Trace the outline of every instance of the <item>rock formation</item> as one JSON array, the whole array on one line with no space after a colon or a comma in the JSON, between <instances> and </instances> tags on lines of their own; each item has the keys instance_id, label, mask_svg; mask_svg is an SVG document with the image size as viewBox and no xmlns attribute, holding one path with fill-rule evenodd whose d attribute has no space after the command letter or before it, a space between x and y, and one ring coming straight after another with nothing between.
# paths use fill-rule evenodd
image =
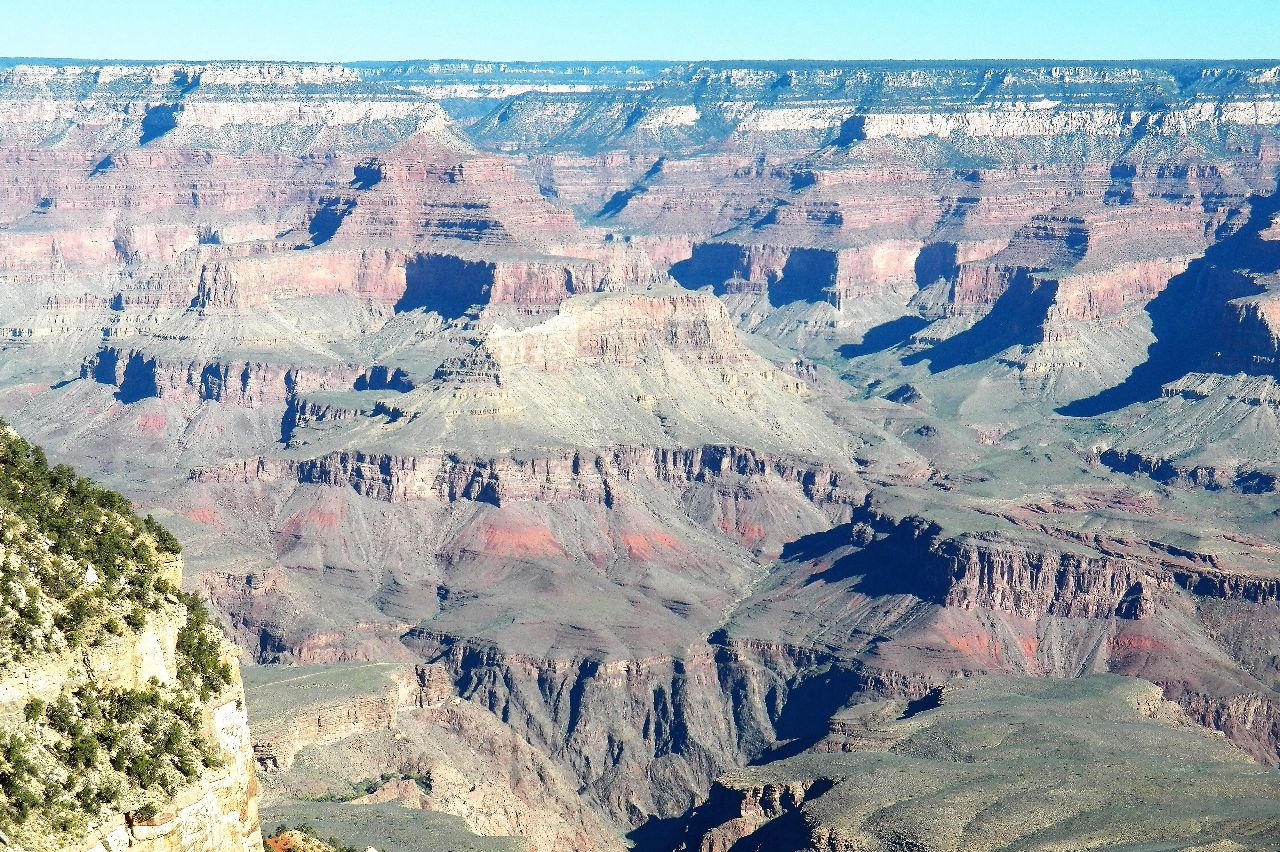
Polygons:
<instances>
[{"instance_id":1,"label":"rock formation","mask_svg":"<svg viewBox=\"0 0 1280 852\"><path fill-rule=\"evenodd\" d=\"M521 836L532 850L698 847L767 846L774 816L820 849L886 836L892 821L836 824L814 816L855 788L827 764L834 729L865 710L924 700L960 676L1071 679L1112 672L1156 684L1172 715L1224 733L1229 743L1124 717L1157 740L1227 766L1233 748L1269 765L1280 763L1276 423L1280 72L1267 63L406 63L340 64L4 62L0 72L0 414L171 525L186 546L187 586L207 595L254 671L247 699L273 808L314 808L316 821L402 812L468 844ZM270 706L286 663L326 697L286 710ZM303 801L374 781L364 803ZM955 836L911 828L923 848L957 848ZM1075 719L1070 685L1015 686L1050 690ZM1266 813L1225 838L1272 831ZM904 733L891 723L856 736L882 740Z\"/></svg>"},{"instance_id":2,"label":"rock formation","mask_svg":"<svg viewBox=\"0 0 1280 852\"><path fill-rule=\"evenodd\" d=\"M262 850L257 813L258 790L235 654L209 624L198 598L180 593L181 567L174 538L150 519L137 518L120 495L100 490L64 466L49 469L42 454L0 424L0 521L4 529L0 555L4 568L3 634L0 715L5 727L0 778L0 829L5 845L21 849L108 852L125 847L156 852Z\"/></svg>"},{"instance_id":3,"label":"rock formation","mask_svg":"<svg viewBox=\"0 0 1280 852\"><path fill-rule=\"evenodd\" d=\"M1225 743L1193 725L1150 684L1109 676L1092 676L1073 681L981 677L959 682L913 702L872 702L834 717L829 735L812 753L738 771L718 780L708 802L692 816L693 832L678 848L688 850L892 850L906 847L942 850L1109 848L1120 842L1170 848L1262 848L1274 842L1280 827L1273 797L1274 774L1244 760Z\"/></svg>"}]
</instances>

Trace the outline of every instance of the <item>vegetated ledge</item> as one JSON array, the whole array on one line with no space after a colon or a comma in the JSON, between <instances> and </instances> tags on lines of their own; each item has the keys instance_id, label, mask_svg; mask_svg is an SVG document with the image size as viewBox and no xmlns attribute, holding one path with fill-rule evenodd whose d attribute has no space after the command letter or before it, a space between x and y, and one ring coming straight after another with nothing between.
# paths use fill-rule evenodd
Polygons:
<instances>
[{"instance_id":1,"label":"vegetated ledge","mask_svg":"<svg viewBox=\"0 0 1280 852\"><path fill-rule=\"evenodd\" d=\"M0 423L0 704L0 829L6 842L34 852L95 852L127 846L148 852L261 850L254 779L240 682L231 650L216 630L199 600L178 590L181 572L178 541L151 518L138 518L125 498L97 487L64 465L50 468L44 454Z\"/></svg>"}]
</instances>

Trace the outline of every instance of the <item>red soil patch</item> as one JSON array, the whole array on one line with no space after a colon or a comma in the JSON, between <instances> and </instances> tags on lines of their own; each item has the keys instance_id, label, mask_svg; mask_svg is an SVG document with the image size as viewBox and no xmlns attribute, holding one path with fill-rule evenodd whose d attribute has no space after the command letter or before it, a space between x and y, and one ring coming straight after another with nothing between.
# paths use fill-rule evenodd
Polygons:
<instances>
[{"instance_id":1,"label":"red soil patch","mask_svg":"<svg viewBox=\"0 0 1280 852\"><path fill-rule=\"evenodd\" d=\"M1170 653L1172 649L1167 643L1156 638L1142 634L1117 634L1110 639L1110 648L1113 654L1119 656L1137 652L1146 653Z\"/></svg>"},{"instance_id":2,"label":"red soil patch","mask_svg":"<svg viewBox=\"0 0 1280 852\"><path fill-rule=\"evenodd\" d=\"M737 536L745 544L757 542L765 537L765 529L762 524L742 522L735 523L727 519L722 519L718 525L719 529L726 534Z\"/></svg>"},{"instance_id":3,"label":"red soil patch","mask_svg":"<svg viewBox=\"0 0 1280 852\"><path fill-rule=\"evenodd\" d=\"M214 508L210 507L198 507L185 510L182 513L185 517L203 524L214 526L220 526L221 522L220 516Z\"/></svg>"},{"instance_id":4,"label":"red soil patch","mask_svg":"<svg viewBox=\"0 0 1280 852\"><path fill-rule=\"evenodd\" d=\"M483 532L485 551L492 554L521 557L550 556L564 556L565 552L546 526L508 524L501 526L486 527Z\"/></svg>"},{"instance_id":5,"label":"red soil patch","mask_svg":"<svg viewBox=\"0 0 1280 852\"><path fill-rule=\"evenodd\" d=\"M145 431L160 432L167 428L168 423L168 419L166 415L162 413L147 413L139 416L137 423L139 429Z\"/></svg>"},{"instance_id":6,"label":"red soil patch","mask_svg":"<svg viewBox=\"0 0 1280 852\"><path fill-rule=\"evenodd\" d=\"M310 527L331 528L336 527L342 519L344 514L341 510L328 510L317 508L313 508L306 513L305 520L305 524Z\"/></svg>"},{"instance_id":7,"label":"red soil patch","mask_svg":"<svg viewBox=\"0 0 1280 852\"><path fill-rule=\"evenodd\" d=\"M340 523L345 514L341 509L328 510L314 506L305 513L297 513L290 517L281 527L281 532L286 535L297 537L308 531L333 529Z\"/></svg>"},{"instance_id":8,"label":"red soil patch","mask_svg":"<svg viewBox=\"0 0 1280 852\"><path fill-rule=\"evenodd\" d=\"M622 544L626 547L628 557L632 559L646 559L652 556L655 545L668 550L676 550L680 548L680 543L676 538L668 534L660 532L654 532L649 534L637 533L621 533L619 537Z\"/></svg>"},{"instance_id":9,"label":"red soil patch","mask_svg":"<svg viewBox=\"0 0 1280 852\"><path fill-rule=\"evenodd\" d=\"M942 634L941 638L948 645L971 659L1000 662L999 646L991 641L991 637L986 634L964 635Z\"/></svg>"}]
</instances>

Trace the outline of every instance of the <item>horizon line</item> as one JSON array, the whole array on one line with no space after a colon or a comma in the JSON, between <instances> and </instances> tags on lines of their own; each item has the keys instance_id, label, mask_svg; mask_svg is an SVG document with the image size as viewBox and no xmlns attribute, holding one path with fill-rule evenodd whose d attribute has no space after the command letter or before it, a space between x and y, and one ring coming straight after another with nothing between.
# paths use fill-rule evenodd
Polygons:
<instances>
[{"instance_id":1,"label":"horizon line","mask_svg":"<svg viewBox=\"0 0 1280 852\"><path fill-rule=\"evenodd\" d=\"M1280 63L1280 57L1137 57L1112 59L1069 57L883 58L800 58L765 59L744 57L720 59L698 58L590 58L558 59L431 57L392 59L292 59L225 57L193 59L189 58L132 58L110 57L0 55L0 62L154 64L187 63L236 63L310 65L395 65L425 63L455 63L557 65L603 64L792 64L905 64L938 63L942 64L1015 63L1039 64L1068 63L1117 65L1191 63L1247 64L1252 63Z\"/></svg>"}]
</instances>

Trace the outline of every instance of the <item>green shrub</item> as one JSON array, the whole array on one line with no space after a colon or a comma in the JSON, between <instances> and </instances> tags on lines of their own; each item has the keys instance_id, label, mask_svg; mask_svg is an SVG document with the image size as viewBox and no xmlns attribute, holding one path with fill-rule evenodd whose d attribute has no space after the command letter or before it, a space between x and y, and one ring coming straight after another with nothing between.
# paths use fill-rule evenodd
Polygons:
<instances>
[{"instance_id":1,"label":"green shrub","mask_svg":"<svg viewBox=\"0 0 1280 852\"><path fill-rule=\"evenodd\" d=\"M7 833L39 816L41 825L68 836L80 832L104 810L119 813L150 797L171 795L206 769L222 765L221 751L201 735L201 703L223 690L233 679L232 667L223 657L223 642L203 602L161 577L159 569L180 553L179 541L151 516L139 517L127 499L80 476L64 464L50 467L45 452L19 438L0 420L0 668L47 654L61 654L144 629L153 615L178 618L177 679L170 687L154 681L138 689L103 688L91 682L69 689L50 702L33 699L23 707L22 722L0 731L0 828ZM134 808L133 818L147 821L156 815L155 804Z\"/></svg>"}]
</instances>

